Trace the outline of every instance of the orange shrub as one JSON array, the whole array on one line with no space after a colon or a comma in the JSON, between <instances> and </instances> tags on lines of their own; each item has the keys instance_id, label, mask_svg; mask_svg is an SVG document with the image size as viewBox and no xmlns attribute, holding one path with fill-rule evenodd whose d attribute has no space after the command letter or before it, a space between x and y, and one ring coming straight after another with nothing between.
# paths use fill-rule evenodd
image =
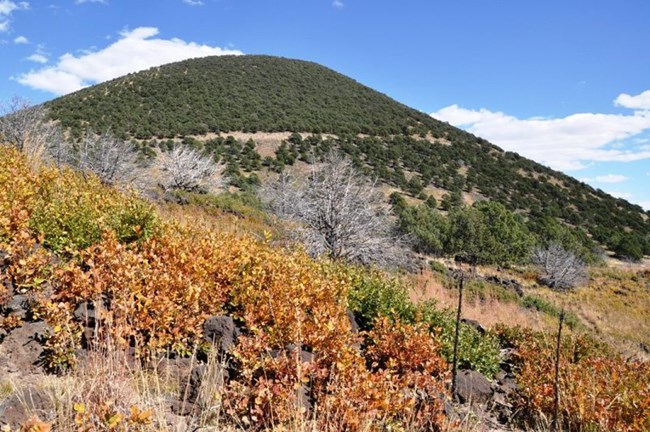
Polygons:
<instances>
[{"instance_id":1,"label":"orange shrub","mask_svg":"<svg viewBox=\"0 0 650 432\"><path fill-rule=\"evenodd\" d=\"M206 318L221 311L226 298L226 290L211 275L210 263L218 245L207 240L192 242L171 230L166 236L145 241L140 244L124 245L111 235L107 235L105 240L81 252L80 259L59 272L57 291L53 299L67 303L72 310L81 301L91 301L104 307L100 339L109 335L111 341L121 346L134 342L143 355L167 349L186 354L191 352L201 333L201 326Z\"/></svg>"},{"instance_id":2,"label":"orange shrub","mask_svg":"<svg viewBox=\"0 0 650 432\"><path fill-rule=\"evenodd\" d=\"M560 415L566 431L582 431L586 430L603 431L640 432L650 429L650 362L628 361L619 356L610 354L591 339L582 335L568 335L563 338L560 360ZM554 391L555 339L553 335L521 329L509 329L500 328L501 337L514 346L518 381L521 387L521 398L515 402L523 412L526 422L534 422L541 414L550 419L554 410Z\"/></svg>"}]
</instances>

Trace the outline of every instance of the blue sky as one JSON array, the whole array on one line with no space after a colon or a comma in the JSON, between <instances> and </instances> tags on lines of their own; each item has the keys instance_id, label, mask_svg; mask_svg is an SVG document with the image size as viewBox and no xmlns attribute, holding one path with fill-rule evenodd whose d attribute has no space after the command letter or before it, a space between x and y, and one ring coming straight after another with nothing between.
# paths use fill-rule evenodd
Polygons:
<instances>
[{"instance_id":1,"label":"blue sky","mask_svg":"<svg viewBox=\"0 0 650 432\"><path fill-rule=\"evenodd\" d=\"M38 103L84 86L151 66L190 57L233 53L278 55L315 61L345 74L408 105L477 134L498 145L565 172L596 187L650 209L650 25L650 0L559 0L533 1L511 0L421 0L417 1L341 0L0 0L0 101L17 94Z\"/></svg>"}]
</instances>

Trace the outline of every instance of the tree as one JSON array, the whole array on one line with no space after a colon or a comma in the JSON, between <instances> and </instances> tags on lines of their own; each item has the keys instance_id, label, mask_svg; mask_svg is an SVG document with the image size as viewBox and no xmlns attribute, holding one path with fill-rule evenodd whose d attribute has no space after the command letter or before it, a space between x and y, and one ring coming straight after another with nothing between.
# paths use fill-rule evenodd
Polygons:
<instances>
[{"instance_id":1,"label":"tree","mask_svg":"<svg viewBox=\"0 0 650 432\"><path fill-rule=\"evenodd\" d=\"M539 247L535 249L531 258L532 263L540 267L542 272L539 278L542 283L552 288L562 290L567 290L573 288L582 282L587 278L587 272L585 263L572 252L565 250L559 243L552 243L545 247Z\"/></svg>"},{"instance_id":2,"label":"tree","mask_svg":"<svg viewBox=\"0 0 650 432\"><path fill-rule=\"evenodd\" d=\"M643 259L644 253L644 249L641 241L638 237L634 235L629 233L624 233L621 237L614 248L614 251L617 257L630 260L636 262Z\"/></svg>"},{"instance_id":3,"label":"tree","mask_svg":"<svg viewBox=\"0 0 650 432\"><path fill-rule=\"evenodd\" d=\"M472 207L461 207L454 210L449 214L449 227L448 241L445 248L447 253L455 254L472 263L479 263L504 265L527 262L533 245L533 238L523 223L516 215L506 209L502 204L491 201L476 202Z\"/></svg>"},{"instance_id":4,"label":"tree","mask_svg":"<svg viewBox=\"0 0 650 432\"><path fill-rule=\"evenodd\" d=\"M414 244L416 251L428 254L440 255L443 251L449 226L447 218L435 209L425 205L417 206L405 206L398 209L398 215L400 228L405 232L415 237Z\"/></svg>"},{"instance_id":5,"label":"tree","mask_svg":"<svg viewBox=\"0 0 650 432\"><path fill-rule=\"evenodd\" d=\"M103 183L111 185L118 183L129 183L136 177L137 163L137 152L132 144L119 139L107 132L97 135L91 130L87 130L81 141L73 152L70 158L74 161L74 165L81 171L94 173Z\"/></svg>"},{"instance_id":6,"label":"tree","mask_svg":"<svg viewBox=\"0 0 650 432\"><path fill-rule=\"evenodd\" d=\"M400 240L395 233L395 228L388 218L391 207L384 202L382 193L375 188L373 183L360 175L354 169L350 161L335 153L327 154L322 163L312 164L308 176L290 173L281 175L278 180L269 184L262 190L261 197L271 211L279 217L295 223L295 233L312 256L326 255L332 258L355 263L368 264L373 263L383 266L400 265L404 260L405 253L400 249Z\"/></svg>"},{"instance_id":7,"label":"tree","mask_svg":"<svg viewBox=\"0 0 650 432\"><path fill-rule=\"evenodd\" d=\"M38 164L48 155L53 157L57 163L58 154L64 141L62 131L56 124L49 122L47 110L42 106L32 106L28 100L18 97L14 97L8 103L0 105L0 140L4 143L15 147L24 154L30 164Z\"/></svg>"},{"instance_id":8,"label":"tree","mask_svg":"<svg viewBox=\"0 0 650 432\"><path fill-rule=\"evenodd\" d=\"M217 166L213 159L200 153L196 150L182 146L176 146L168 152L163 152L157 157L156 164L161 171L162 177L160 184L166 190L175 190L194 191L203 189L209 187L214 187L218 185L217 179L218 171Z\"/></svg>"}]
</instances>

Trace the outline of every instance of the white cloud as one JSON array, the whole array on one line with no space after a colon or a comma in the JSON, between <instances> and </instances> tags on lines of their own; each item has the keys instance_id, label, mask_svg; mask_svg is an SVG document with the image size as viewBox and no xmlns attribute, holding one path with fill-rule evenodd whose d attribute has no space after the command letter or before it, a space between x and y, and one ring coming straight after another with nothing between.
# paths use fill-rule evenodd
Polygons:
<instances>
[{"instance_id":1,"label":"white cloud","mask_svg":"<svg viewBox=\"0 0 650 432\"><path fill-rule=\"evenodd\" d=\"M17 2L9 0L0 0L0 32L5 32L9 30L10 24L10 18L13 12L17 10L27 10L30 6L28 2Z\"/></svg>"},{"instance_id":2,"label":"white cloud","mask_svg":"<svg viewBox=\"0 0 650 432\"><path fill-rule=\"evenodd\" d=\"M0 15L8 16L9 15L15 10L19 8L17 4L15 2L8 0L0 0Z\"/></svg>"},{"instance_id":3,"label":"white cloud","mask_svg":"<svg viewBox=\"0 0 650 432\"><path fill-rule=\"evenodd\" d=\"M647 90L638 95L634 96L629 95L624 93L620 95L616 98L615 103L617 106L621 106L627 108L645 110L650 110L650 90Z\"/></svg>"},{"instance_id":4,"label":"white cloud","mask_svg":"<svg viewBox=\"0 0 650 432\"><path fill-rule=\"evenodd\" d=\"M648 211L650 211L650 201L642 201L637 203L645 210Z\"/></svg>"},{"instance_id":5,"label":"white cloud","mask_svg":"<svg viewBox=\"0 0 650 432\"><path fill-rule=\"evenodd\" d=\"M342 0L333 0L332 5L333 7L338 8L340 9L344 7L344 4Z\"/></svg>"},{"instance_id":6,"label":"white cloud","mask_svg":"<svg viewBox=\"0 0 650 432\"><path fill-rule=\"evenodd\" d=\"M87 86L106 81L129 73L143 70L164 64L193 58L217 55L240 55L241 51L203 45L193 42L186 42L178 38L166 39L152 38L160 32L155 27L140 27L130 31L122 31L117 41L103 49L77 56L67 53L60 57L56 65L43 68L23 74L15 78L19 82L32 88L46 91L59 95L67 94Z\"/></svg>"},{"instance_id":7,"label":"white cloud","mask_svg":"<svg viewBox=\"0 0 650 432\"><path fill-rule=\"evenodd\" d=\"M620 142L650 129L650 110L640 110L628 115L617 114L579 113L562 118L534 118L522 119L500 112L495 112L485 109L476 110L466 109L454 104L431 114L434 117L456 126L463 126L469 131L490 141L506 150L517 152L524 156L560 170L572 170L584 168L591 162L632 161L650 158L650 146L645 145L625 146L615 146ZM639 99L642 95L630 97L640 106Z\"/></svg>"},{"instance_id":8,"label":"white cloud","mask_svg":"<svg viewBox=\"0 0 650 432\"><path fill-rule=\"evenodd\" d=\"M611 174L606 174L608 175L599 176L595 177L594 181L600 183L620 183L628 180L630 178L623 175Z\"/></svg>"},{"instance_id":9,"label":"white cloud","mask_svg":"<svg viewBox=\"0 0 650 432\"><path fill-rule=\"evenodd\" d=\"M33 62L44 64L48 62L48 58L46 55L37 52L27 57L27 60L29 60Z\"/></svg>"},{"instance_id":10,"label":"white cloud","mask_svg":"<svg viewBox=\"0 0 650 432\"><path fill-rule=\"evenodd\" d=\"M28 44L29 42L29 40L24 36L18 36L12 41L16 44Z\"/></svg>"},{"instance_id":11,"label":"white cloud","mask_svg":"<svg viewBox=\"0 0 650 432\"><path fill-rule=\"evenodd\" d=\"M183 0L183 2L191 6L199 6L203 5L203 1L199 0Z\"/></svg>"}]
</instances>

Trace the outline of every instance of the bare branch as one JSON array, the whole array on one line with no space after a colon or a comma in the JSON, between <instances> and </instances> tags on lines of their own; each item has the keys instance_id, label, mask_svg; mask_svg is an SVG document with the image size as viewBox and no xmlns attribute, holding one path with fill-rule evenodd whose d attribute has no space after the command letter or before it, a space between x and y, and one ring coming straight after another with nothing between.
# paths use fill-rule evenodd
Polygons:
<instances>
[{"instance_id":1,"label":"bare branch","mask_svg":"<svg viewBox=\"0 0 650 432\"><path fill-rule=\"evenodd\" d=\"M271 211L279 217L296 223L295 236L304 244L311 256L327 255L333 258L364 264L374 263L383 266L402 265L406 254L400 247L401 243L393 224L389 220L390 206L384 202L382 194L376 189L374 184L358 174L349 161L335 153L327 155L323 163L313 164L309 176L301 175L281 174L277 181L266 186L261 193L261 197Z\"/></svg>"},{"instance_id":2,"label":"bare branch","mask_svg":"<svg viewBox=\"0 0 650 432\"><path fill-rule=\"evenodd\" d=\"M564 249L562 246L556 243L551 243L547 248L537 248L534 252L531 259L532 263L541 267L542 273L539 280L544 284L552 288L563 290L573 288L585 280L587 276L586 264L577 256L573 253Z\"/></svg>"},{"instance_id":3,"label":"bare branch","mask_svg":"<svg viewBox=\"0 0 650 432\"><path fill-rule=\"evenodd\" d=\"M137 166L137 154L132 144L116 138L111 134L107 132L99 135L95 134L92 130L88 130L77 147L77 151L72 156L75 165L79 170L93 173L105 184L130 184L136 176Z\"/></svg>"},{"instance_id":4,"label":"bare branch","mask_svg":"<svg viewBox=\"0 0 650 432\"><path fill-rule=\"evenodd\" d=\"M209 186L217 186L218 171L217 166L213 159L207 156L203 156L200 152L185 146L176 146L171 151L162 153L158 155L156 162L163 173L164 179L161 183L162 187L166 190L178 190L193 191L202 189Z\"/></svg>"},{"instance_id":5,"label":"bare branch","mask_svg":"<svg viewBox=\"0 0 650 432\"><path fill-rule=\"evenodd\" d=\"M39 163L46 157L55 155L63 142L63 135L59 126L47 120L47 110L41 106L32 106L28 100L18 97L14 97L7 103L0 106L0 142L13 146L25 154L28 161L33 164Z\"/></svg>"}]
</instances>

